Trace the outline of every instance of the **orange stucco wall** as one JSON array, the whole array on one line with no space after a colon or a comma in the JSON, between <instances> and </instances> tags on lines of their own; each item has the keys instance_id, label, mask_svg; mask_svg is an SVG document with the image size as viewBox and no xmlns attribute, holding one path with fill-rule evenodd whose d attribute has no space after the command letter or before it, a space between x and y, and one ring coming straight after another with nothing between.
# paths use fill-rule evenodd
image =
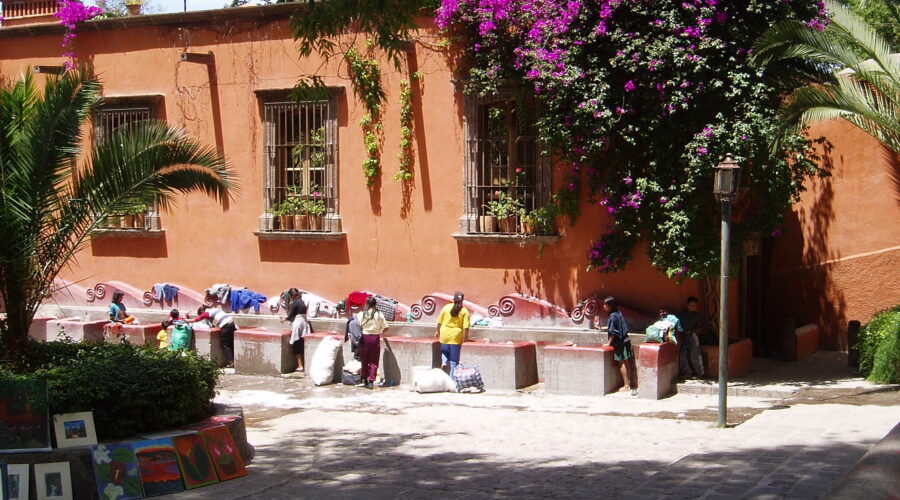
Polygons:
<instances>
[{"instance_id":1,"label":"orange stucco wall","mask_svg":"<svg viewBox=\"0 0 900 500\"><path fill-rule=\"evenodd\" d=\"M875 312L900 302L900 160L866 134L844 121L831 121L814 126L810 133L812 137L825 136L835 147L825 159L832 165L832 177L808 182L801 201L788 214L784 227L785 232L773 240L767 298L770 332L780 332L783 318L793 318L797 327L810 322L821 325L823 347L829 349L847 349L847 321L858 320L865 324Z\"/></svg>"}]
</instances>

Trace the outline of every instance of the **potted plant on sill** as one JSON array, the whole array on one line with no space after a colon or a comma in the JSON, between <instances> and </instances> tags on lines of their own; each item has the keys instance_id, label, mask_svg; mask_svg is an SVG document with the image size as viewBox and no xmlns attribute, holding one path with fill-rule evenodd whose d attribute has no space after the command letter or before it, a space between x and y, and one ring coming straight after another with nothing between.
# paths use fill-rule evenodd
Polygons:
<instances>
[{"instance_id":1,"label":"potted plant on sill","mask_svg":"<svg viewBox=\"0 0 900 500\"><path fill-rule=\"evenodd\" d=\"M522 233L530 235L550 235L555 234L555 225L554 220L557 214L557 208L553 205L547 205L533 209L522 217Z\"/></svg>"},{"instance_id":2,"label":"potted plant on sill","mask_svg":"<svg viewBox=\"0 0 900 500\"><path fill-rule=\"evenodd\" d=\"M307 212L307 205L308 201L298 196L290 198L287 202L290 203L290 209L294 219L294 229L298 231L305 231L309 230L309 216Z\"/></svg>"},{"instance_id":3,"label":"potted plant on sill","mask_svg":"<svg viewBox=\"0 0 900 500\"><path fill-rule=\"evenodd\" d=\"M305 209L309 219L309 230L318 231L323 229L323 215L325 214L326 208L325 201L320 198L315 198L311 199L305 200Z\"/></svg>"},{"instance_id":4,"label":"potted plant on sill","mask_svg":"<svg viewBox=\"0 0 900 500\"><path fill-rule=\"evenodd\" d=\"M147 206L143 203L134 203L126 208L122 217L122 228L134 228L143 229L145 221L145 213Z\"/></svg>"},{"instance_id":5,"label":"potted plant on sill","mask_svg":"<svg viewBox=\"0 0 900 500\"><path fill-rule=\"evenodd\" d=\"M497 198L487 202L487 215L497 219L502 233L517 233L517 217L524 215L524 209L522 201L504 192L496 192Z\"/></svg>"},{"instance_id":6,"label":"potted plant on sill","mask_svg":"<svg viewBox=\"0 0 900 500\"><path fill-rule=\"evenodd\" d=\"M279 229L283 231L294 230L294 218L291 212L290 200L286 200L272 209L273 216L277 217L279 224Z\"/></svg>"}]
</instances>

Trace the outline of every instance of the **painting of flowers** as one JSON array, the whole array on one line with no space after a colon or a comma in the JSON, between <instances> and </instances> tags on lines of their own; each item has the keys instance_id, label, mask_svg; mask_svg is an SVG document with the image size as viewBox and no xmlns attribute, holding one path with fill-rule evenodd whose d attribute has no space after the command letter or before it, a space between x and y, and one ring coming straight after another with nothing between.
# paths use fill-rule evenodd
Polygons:
<instances>
[{"instance_id":1,"label":"painting of flowers","mask_svg":"<svg viewBox=\"0 0 900 500\"><path fill-rule=\"evenodd\" d=\"M126 500L143 498L143 492L138 472L138 464L136 455L130 443L123 442L92 445L92 456L98 495L103 500Z\"/></svg>"},{"instance_id":2,"label":"painting of flowers","mask_svg":"<svg viewBox=\"0 0 900 500\"><path fill-rule=\"evenodd\" d=\"M186 488L191 489L219 482L216 472L207 452L207 448L199 434L193 433L174 437L174 443L178 460Z\"/></svg>"},{"instance_id":3,"label":"painting of flowers","mask_svg":"<svg viewBox=\"0 0 900 500\"><path fill-rule=\"evenodd\" d=\"M227 427L221 426L203 429L200 433L207 446L209 453L219 477L222 481L242 476L248 474L235 444L231 434Z\"/></svg>"}]
</instances>

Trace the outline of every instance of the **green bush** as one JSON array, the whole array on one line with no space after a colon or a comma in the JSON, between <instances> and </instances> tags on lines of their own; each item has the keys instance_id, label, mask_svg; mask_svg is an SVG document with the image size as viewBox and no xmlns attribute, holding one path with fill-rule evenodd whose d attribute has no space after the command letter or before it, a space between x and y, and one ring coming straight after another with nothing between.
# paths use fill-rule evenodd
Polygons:
<instances>
[{"instance_id":1,"label":"green bush","mask_svg":"<svg viewBox=\"0 0 900 500\"><path fill-rule=\"evenodd\" d=\"M859 367L859 373L874 382L885 383L900 383L900 304L889 309L875 314L870 321L860 330L857 343L854 347L858 353Z\"/></svg>"},{"instance_id":2,"label":"green bush","mask_svg":"<svg viewBox=\"0 0 900 500\"><path fill-rule=\"evenodd\" d=\"M11 377L25 377L45 379L48 383L50 414L92 411L99 439L114 439L179 426L210 416L219 371L211 361L192 352L162 350L127 344L98 344L61 342L31 342L23 358L6 367L0 367L0 379Z\"/></svg>"}]
</instances>

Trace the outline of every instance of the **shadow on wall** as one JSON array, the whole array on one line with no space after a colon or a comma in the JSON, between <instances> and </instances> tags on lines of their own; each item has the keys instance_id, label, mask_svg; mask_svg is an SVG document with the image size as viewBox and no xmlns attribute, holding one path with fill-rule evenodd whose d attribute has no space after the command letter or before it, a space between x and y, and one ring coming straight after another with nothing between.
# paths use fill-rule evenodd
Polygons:
<instances>
[{"instance_id":1,"label":"shadow on wall","mask_svg":"<svg viewBox=\"0 0 900 500\"><path fill-rule=\"evenodd\" d=\"M259 252L260 260L264 262L288 262L345 265L350 263L347 241L345 238L337 241L276 240L259 240Z\"/></svg>"},{"instance_id":2,"label":"shadow on wall","mask_svg":"<svg viewBox=\"0 0 900 500\"><path fill-rule=\"evenodd\" d=\"M839 254L830 248L829 231L835 217L832 205L834 196L833 178L826 178L815 181L815 186L808 192L814 194L815 200L808 208L790 212L784 220L784 234L773 242L766 254L767 259L766 268L778 267L769 274L765 328L767 344L776 350L791 348L783 344L788 338L785 332L808 323L815 323L822 327L824 349L847 350L846 315L846 301L842 291L835 286L832 278L834 265L827 262L840 258Z\"/></svg>"},{"instance_id":3,"label":"shadow on wall","mask_svg":"<svg viewBox=\"0 0 900 500\"><path fill-rule=\"evenodd\" d=\"M391 434L353 429L342 430L311 428L284 434L277 444L257 446L250 476L206 488L210 493L231 487L252 493L243 483L254 482L257 494L265 489L269 495L299 491L310 497L331 497L354 498L395 496L402 490L406 496L423 498L444 495L448 492L479 497L509 496L586 498L603 497L655 498L673 494L678 497L700 497L705 493L725 497L819 498L838 482L841 477L867 450L863 446L837 443L827 446L777 446L691 454L673 463L657 460L628 460L626 455L611 454L602 462L548 464L546 459L498 460L495 454L458 452L428 453L428 439L465 440L469 438L465 432L437 437L415 433ZM780 474L786 457L792 457L789 474ZM411 455L409 449L419 450Z\"/></svg>"},{"instance_id":4,"label":"shadow on wall","mask_svg":"<svg viewBox=\"0 0 900 500\"><path fill-rule=\"evenodd\" d=\"M141 237L123 237L112 235L92 236L90 244L91 252L94 257L125 257L148 258L168 258L166 235L162 234L162 236L145 238Z\"/></svg>"},{"instance_id":5,"label":"shadow on wall","mask_svg":"<svg viewBox=\"0 0 900 500\"><path fill-rule=\"evenodd\" d=\"M886 147L882 147L882 152L886 162L889 167L891 178L896 194L895 198L898 205L900 205L900 155L894 153Z\"/></svg>"}]
</instances>

